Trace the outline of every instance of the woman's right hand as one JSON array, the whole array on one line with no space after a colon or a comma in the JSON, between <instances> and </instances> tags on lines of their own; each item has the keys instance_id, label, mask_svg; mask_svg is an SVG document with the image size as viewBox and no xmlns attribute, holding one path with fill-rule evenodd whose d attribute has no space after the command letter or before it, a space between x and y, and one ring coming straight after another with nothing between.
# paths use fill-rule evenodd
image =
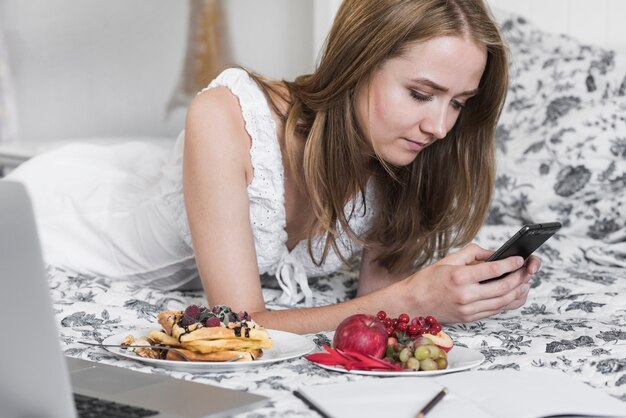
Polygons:
<instances>
[{"instance_id":1,"label":"woman's right hand","mask_svg":"<svg viewBox=\"0 0 626 418\"><path fill-rule=\"evenodd\" d=\"M494 252L482 248L474 243L417 272L401 282L397 283L399 291L399 297L407 311L422 315L433 315L442 323L470 322L498 314L504 310L519 307L525 303L528 292L531 271L537 271L540 262L535 256L529 261L529 268L521 268L524 264L523 258L516 256L497 261L489 262L484 261ZM506 273L510 273L501 279L482 284L480 282L487 279L498 277Z\"/></svg>"}]
</instances>

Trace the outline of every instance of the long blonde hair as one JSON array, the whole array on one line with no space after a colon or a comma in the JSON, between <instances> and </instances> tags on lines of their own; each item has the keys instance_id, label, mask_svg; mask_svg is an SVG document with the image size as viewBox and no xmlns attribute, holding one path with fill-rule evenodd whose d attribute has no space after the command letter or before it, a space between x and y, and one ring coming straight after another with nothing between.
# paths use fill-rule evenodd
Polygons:
<instances>
[{"instance_id":1,"label":"long blonde hair","mask_svg":"<svg viewBox=\"0 0 626 418\"><path fill-rule=\"evenodd\" d=\"M265 92L285 127L285 143L292 173L309 195L315 219L309 227L309 250L311 254L311 237L326 236L325 252L317 262L322 263L331 249L337 250L338 225L362 245L376 249L378 263L392 272L408 272L446 254L450 248L466 244L473 239L484 220L492 193L495 175L494 139L496 124L506 96L508 77L507 50L492 16L482 0L344 0L337 13L317 69L311 74L300 76L292 82L284 81L288 94L255 74L251 74ZM356 92L368 83L369 78L386 60L401 55L409 44L447 35L467 36L487 48L487 64L480 82L479 93L471 99L446 137L420 152L414 162L405 167L392 167L376 157L366 164L363 153L367 140L357 122L355 108ZM365 204L365 185L371 177L375 180L377 200L374 220L368 232L359 238L349 227L350 214L343 213L346 203L360 194ZM276 103L276 96L288 102L287 112L281 113ZM305 139L303 157L301 143Z\"/></svg>"}]
</instances>

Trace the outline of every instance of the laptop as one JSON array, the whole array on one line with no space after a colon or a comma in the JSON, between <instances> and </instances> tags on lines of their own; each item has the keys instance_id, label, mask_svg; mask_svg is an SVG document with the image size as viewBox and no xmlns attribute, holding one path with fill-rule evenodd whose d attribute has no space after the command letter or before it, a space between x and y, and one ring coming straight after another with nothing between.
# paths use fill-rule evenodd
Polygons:
<instances>
[{"instance_id":1,"label":"laptop","mask_svg":"<svg viewBox=\"0 0 626 418\"><path fill-rule=\"evenodd\" d=\"M0 414L4 418L70 418L80 416L121 417L120 413L101 412L99 399L105 401L116 411L135 410L138 416L190 418L209 417L224 417L254 409L266 403L267 397L195 382L189 382L162 375L156 375L64 356L62 352L31 202L25 188L21 183L0 179L0 315L2 319L0 351ZM82 412L75 406L77 402L86 407L92 415Z\"/></svg>"}]
</instances>

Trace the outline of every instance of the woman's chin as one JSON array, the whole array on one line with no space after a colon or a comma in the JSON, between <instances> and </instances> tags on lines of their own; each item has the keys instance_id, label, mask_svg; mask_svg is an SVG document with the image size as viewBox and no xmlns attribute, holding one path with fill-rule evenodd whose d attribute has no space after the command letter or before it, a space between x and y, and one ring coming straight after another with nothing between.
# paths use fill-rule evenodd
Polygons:
<instances>
[{"instance_id":1,"label":"woman's chin","mask_svg":"<svg viewBox=\"0 0 626 418\"><path fill-rule=\"evenodd\" d=\"M415 160L419 152L410 152L404 151L402 152L395 153L392 155L382 156L385 162L390 165L397 167L403 167L412 164Z\"/></svg>"}]
</instances>

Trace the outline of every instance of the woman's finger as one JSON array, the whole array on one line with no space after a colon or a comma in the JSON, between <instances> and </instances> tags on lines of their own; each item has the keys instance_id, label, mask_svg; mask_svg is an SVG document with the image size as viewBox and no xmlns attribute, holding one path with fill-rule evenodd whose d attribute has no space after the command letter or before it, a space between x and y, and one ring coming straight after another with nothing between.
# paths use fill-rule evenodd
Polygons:
<instances>
[{"instance_id":1,"label":"woman's finger","mask_svg":"<svg viewBox=\"0 0 626 418\"><path fill-rule=\"evenodd\" d=\"M462 270L467 283L480 285L482 298L489 298L499 296L518 284L513 283L507 286L508 273L514 272L523 266L524 262L522 257L516 256L490 262L484 262L469 266ZM506 275L500 279L491 281L487 283L479 283L486 280L503 276Z\"/></svg>"},{"instance_id":2,"label":"woman's finger","mask_svg":"<svg viewBox=\"0 0 626 418\"><path fill-rule=\"evenodd\" d=\"M528 292L528 284L525 283L500 296L488 299L481 299L463 306L460 310L464 317L472 317L478 315L483 315L488 312L500 312L507 309L511 309L519 303L522 303L518 307L525 302Z\"/></svg>"},{"instance_id":3,"label":"woman's finger","mask_svg":"<svg viewBox=\"0 0 626 418\"><path fill-rule=\"evenodd\" d=\"M493 251L485 249L474 243L468 245L462 249L456 252L449 255L442 260L447 264L456 265L471 265L477 262L486 260L493 252Z\"/></svg>"},{"instance_id":4,"label":"woman's finger","mask_svg":"<svg viewBox=\"0 0 626 418\"><path fill-rule=\"evenodd\" d=\"M527 273L532 275L537 273L540 269L542 264L540 259L535 256L531 256L527 259L526 266Z\"/></svg>"}]
</instances>

